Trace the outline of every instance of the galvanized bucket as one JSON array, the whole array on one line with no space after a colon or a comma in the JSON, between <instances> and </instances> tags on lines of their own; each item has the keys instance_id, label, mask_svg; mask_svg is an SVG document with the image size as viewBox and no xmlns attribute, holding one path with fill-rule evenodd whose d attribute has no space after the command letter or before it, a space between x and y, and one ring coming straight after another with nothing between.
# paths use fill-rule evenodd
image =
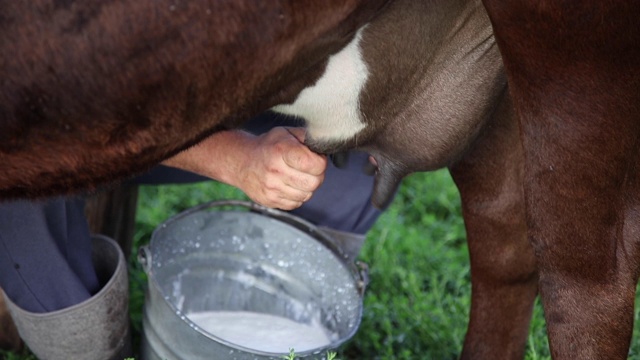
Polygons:
<instances>
[{"instance_id":1,"label":"galvanized bucket","mask_svg":"<svg viewBox=\"0 0 640 360\"><path fill-rule=\"evenodd\" d=\"M362 297L366 281L366 269L347 262L330 238L311 224L287 213L240 201L219 201L205 204L188 210L166 221L154 231L149 245L141 248L139 258L148 276L148 288L144 307L142 356L144 360L201 359L281 359L293 348L297 356L312 359L324 359L327 350L336 348L354 335L360 323L362 312ZM202 314L223 314L228 315L245 314L274 317L305 326L320 327L328 340L322 344L299 350L296 343L287 344L290 339L275 339L282 342L277 349L256 345L257 337L267 335L264 330L246 331L246 339L230 339L226 333L216 332L199 320ZM218 318L217 328L232 327L231 322Z\"/></svg>"}]
</instances>

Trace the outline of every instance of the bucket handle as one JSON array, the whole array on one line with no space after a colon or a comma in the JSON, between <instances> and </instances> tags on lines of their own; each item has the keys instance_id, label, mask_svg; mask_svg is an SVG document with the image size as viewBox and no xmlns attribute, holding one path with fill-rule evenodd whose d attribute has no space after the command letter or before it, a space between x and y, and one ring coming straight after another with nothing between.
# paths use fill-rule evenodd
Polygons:
<instances>
[{"instance_id":1,"label":"bucket handle","mask_svg":"<svg viewBox=\"0 0 640 360\"><path fill-rule=\"evenodd\" d=\"M354 274L358 278L356 283L359 293L362 297L369 282L369 272L368 265L361 261L356 261L355 264L346 261L348 257L333 240L331 236L326 233L313 224L299 217L295 216L283 211L270 208L254 203L245 202L251 209L286 223L299 229L313 236L341 259L341 261L351 268Z\"/></svg>"},{"instance_id":2,"label":"bucket handle","mask_svg":"<svg viewBox=\"0 0 640 360\"><path fill-rule=\"evenodd\" d=\"M145 273L148 274L150 273L152 262L152 258L151 253L149 250L149 246L147 245L141 245L138 251L138 256L137 254L138 261L141 265Z\"/></svg>"},{"instance_id":3,"label":"bucket handle","mask_svg":"<svg viewBox=\"0 0 640 360\"><path fill-rule=\"evenodd\" d=\"M295 227L313 236L340 258L342 262L352 269L352 271L357 278L357 287L359 293L362 297L369 282L369 272L368 265L361 261L356 261L355 264L345 261L349 258L334 241L331 236L323 231L313 224L298 217L283 211L265 207L258 204L247 202L250 206L252 210L259 212Z\"/></svg>"}]
</instances>

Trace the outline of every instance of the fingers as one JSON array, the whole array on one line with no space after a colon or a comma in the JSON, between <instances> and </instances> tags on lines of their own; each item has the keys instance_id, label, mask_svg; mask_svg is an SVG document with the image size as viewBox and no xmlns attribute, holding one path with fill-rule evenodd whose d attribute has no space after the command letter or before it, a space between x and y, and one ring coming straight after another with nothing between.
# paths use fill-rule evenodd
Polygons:
<instances>
[{"instance_id":1,"label":"fingers","mask_svg":"<svg viewBox=\"0 0 640 360\"><path fill-rule=\"evenodd\" d=\"M326 158L311 151L301 142L304 138L304 130L300 129L275 128L266 134L259 137L259 143L255 150L256 155L250 165L252 176L256 181L252 183L248 181L244 184L245 193L254 201L266 206L289 210L297 208L310 199L313 193L321 184L324 179L324 174L327 164Z\"/></svg>"},{"instance_id":2,"label":"fingers","mask_svg":"<svg viewBox=\"0 0 640 360\"><path fill-rule=\"evenodd\" d=\"M301 206L312 197L313 192L306 192L300 191L294 192L290 190L281 191L280 189L270 189L264 188L264 191L258 196L251 199L254 201L262 205L273 208L278 208L284 210L291 210Z\"/></svg>"},{"instance_id":3,"label":"fingers","mask_svg":"<svg viewBox=\"0 0 640 360\"><path fill-rule=\"evenodd\" d=\"M300 128L273 128L266 136L264 140L265 145L261 146L273 155L269 161L274 166L276 171L282 171L282 175L289 177L288 183L293 186L297 184L300 189L316 188L319 184L314 178L316 178L322 181L327 165L327 160L325 156L314 153L301 142L304 140L304 129ZM281 165L279 161L285 162ZM270 151L269 147L274 147Z\"/></svg>"},{"instance_id":4,"label":"fingers","mask_svg":"<svg viewBox=\"0 0 640 360\"><path fill-rule=\"evenodd\" d=\"M317 187L312 187L307 190L303 190L287 185L280 176L271 174L266 176L260 184L256 187L254 191L247 192L251 199L256 202L268 207L277 208L285 210L291 210L301 206L302 204L311 199L313 192Z\"/></svg>"},{"instance_id":5,"label":"fingers","mask_svg":"<svg viewBox=\"0 0 640 360\"><path fill-rule=\"evenodd\" d=\"M296 169L284 167L282 173L272 174L277 178L273 181L282 181L283 184L292 188L293 189L305 192L313 192L321 185L324 179L324 171L323 171L316 175L307 173Z\"/></svg>"},{"instance_id":6,"label":"fingers","mask_svg":"<svg viewBox=\"0 0 640 360\"><path fill-rule=\"evenodd\" d=\"M283 159L288 166L303 173L309 174L317 176L325 172L327 164L327 160L326 156L315 153L303 144L305 133L304 129L300 128L286 128L284 129L300 143L296 144L291 142L287 143L290 147L283 154Z\"/></svg>"},{"instance_id":7,"label":"fingers","mask_svg":"<svg viewBox=\"0 0 640 360\"><path fill-rule=\"evenodd\" d=\"M305 128L299 127L284 127L284 129L297 139L300 143L304 143L306 132Z\"/></svg>"},{"instance_id":8,"label":"fingers","mask_svg":"<svg viewBox=\"0 0 640 360\"><path fill-rule=\"evenodd\" d=\"M324 173L317 176L306 174L290 168L285 167L281 168L272 168L264 172L260 186L261 198L257 201L264 205L289 210L300 206L311 198L314 192L322 183L324 179Z\"/></svg>"}]
</instances>

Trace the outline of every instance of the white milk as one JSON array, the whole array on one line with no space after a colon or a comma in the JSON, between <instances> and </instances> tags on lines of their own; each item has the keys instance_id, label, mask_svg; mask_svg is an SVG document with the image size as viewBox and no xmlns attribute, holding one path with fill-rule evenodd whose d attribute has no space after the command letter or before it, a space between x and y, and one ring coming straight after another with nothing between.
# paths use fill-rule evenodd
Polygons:
<instances>
[{"instance_id":1,"label":"white milk","mask_svg":"<svg viewBox=\"0 0 640 360\"><path fill-rule=\"evenodd\" d=\"M326 330L319 324L310 325L296 322L287 318L273 315L246 311L206 311L204 312L196 312L188 314L189 319L202 329L209 333L227 341L246 348L260 351L278 353L288 353L291 347L297 352L328 346L331 342Z\"/></svg>"}]
</instances>

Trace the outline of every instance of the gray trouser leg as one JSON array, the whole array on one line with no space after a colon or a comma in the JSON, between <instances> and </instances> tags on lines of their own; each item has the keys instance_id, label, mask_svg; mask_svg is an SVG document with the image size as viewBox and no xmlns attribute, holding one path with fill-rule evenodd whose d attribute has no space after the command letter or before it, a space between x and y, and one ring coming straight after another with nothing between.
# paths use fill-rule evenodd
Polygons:
<instances>
[{"instance_id":1,"label":"gray trouser leg","mask_svg":"<svg viewBox=\"0 0 640 360\"><path fill-rule=\"evenodd\" d=\"M22 338L36 356L43 360L57 360L82 359L103 360L122 359L131 354L131 350L128 307L128 285L127 268L123 254L116 242L103 236L94 236L93 241L93 249L92 254L95 268L101 284L104 284L100 291L87 300L73 306L56 311L45 313L34 313L21 309L5 296L10 311Z\"/></svg>"}]
</instances>

